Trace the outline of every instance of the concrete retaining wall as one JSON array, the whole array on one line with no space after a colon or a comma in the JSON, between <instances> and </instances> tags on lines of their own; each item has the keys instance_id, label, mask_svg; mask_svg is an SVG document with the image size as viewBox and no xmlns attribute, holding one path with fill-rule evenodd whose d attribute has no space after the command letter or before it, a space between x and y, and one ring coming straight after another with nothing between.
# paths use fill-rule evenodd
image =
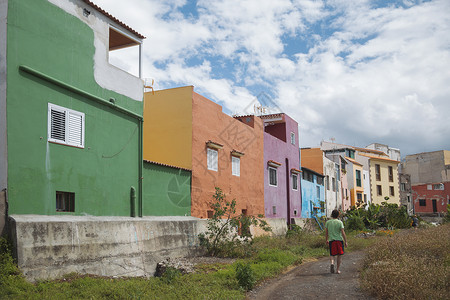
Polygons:
<instances>
[{"instance_id":1,"label":"concrete retaining wall","mask_svg":"<svg viewBox=\"0 0 450 300\"><path fill-rule=\"evenodd\" d=\"M206 220L190 217L147 217L141 218L119 217L62 216L20 215L12 215L9 219L10 224L9 229L16 251L15 255L19 266L26 278L32 281L39 279L51 279L60 277L71 272L109 276L153 276L156 269L157 263L167 258L185 257L194 256L200 254L198 237L199 233L206 231ZM285 235L287 228L285 219L267 219L274 235ZM253 235L266 234L259 229L252 228Z\"/></svg>"},{"instance_id":2,"label":"concrete retaining wall","mask_svg":"<svg viewBox=\"0 0 450 300\"><path fill-rule=\"evenodd\" d=\"M198 250L198 233L204 231L206 222L192 217L152 217L140 218L116 217L41 216L30 215L11 215L10 220L10 228L18 263L26 278L30 280L55 278L71 272L86 273L107 276L153 276L158 262L168 257L183 257L195 255Z\"/></svg>"}]
</instances>

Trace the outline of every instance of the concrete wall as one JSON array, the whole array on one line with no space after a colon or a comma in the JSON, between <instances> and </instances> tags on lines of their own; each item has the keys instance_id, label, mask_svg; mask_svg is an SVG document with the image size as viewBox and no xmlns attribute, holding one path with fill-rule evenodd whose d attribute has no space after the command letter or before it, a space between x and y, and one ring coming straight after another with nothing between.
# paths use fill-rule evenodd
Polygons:
<instances>
[{"instance_id":1,"label":"concrete wall","mask_svg":"<svg viewBox=\"0 0 450 300\"><path fill-rule=\"evenodd\" d=\"M28 215L11 215L10 220L10 232L16 251L15 255L19 266L28 280L47 279L57 278L71 272L104 276L132 277L141 276L153 276L156 269L156 264L166 258L187 257L200 254L198 234L206 230L206 221L192 217L147 217L141 218L119 217L48 216ZM270 235L283 235L287 232L286 219L265 219L272 228ZM269 234L257 228L250 228L254 236ZM304 226L300 221L299 225Z\"/></svg>"},{"instance_id":2,"label":"concrete wall","mask_svg":"<svg viewBox=\"0 0 450 300\"><path fill-rule=\"evenodd\" d=\"M411 184L414 185L437 182L443 182L450 181L450 170L447 163L448 163L450 155L450 151L445 150L441 151L437 151L415 154L406 156L402 164L402 172L411 175Z\"/></svg>"},{"instance_id":3,"label":"concrete wall","mask_svg":"<svg viewBox=\"0 0 450 300\"><path fill-rule=\"evenodd\" d=\"M190 217L147 217L143 218L113 217L44 216L30 215L11 215L11 234L15 245L18 265L29 280L55 278L70 272L74 272L110 276L153 276L157 263L167 257L181 257L196 254L198 243L197 235L205 229L205 221Z\"/></svg>"}]
</instances>

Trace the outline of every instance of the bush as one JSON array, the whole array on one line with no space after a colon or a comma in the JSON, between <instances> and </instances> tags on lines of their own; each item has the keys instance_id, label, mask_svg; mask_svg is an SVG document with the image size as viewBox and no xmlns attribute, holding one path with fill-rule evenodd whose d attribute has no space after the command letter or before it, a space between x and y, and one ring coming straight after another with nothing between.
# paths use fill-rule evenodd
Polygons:
<instances>
[{"instance_id":1,"label":"bush","mask_svg":"<svg viewBox=\"0 0 450 300\"><path fill-rule=\"evenodd\" d=\"M247 291L251 290L253 288L256 281L253 270L252 269L250 263L244 263L238 262L240 263L237 263L235 268L236 272L236 278L238 282L240 287Z\"/></svg>"}]
</instances>

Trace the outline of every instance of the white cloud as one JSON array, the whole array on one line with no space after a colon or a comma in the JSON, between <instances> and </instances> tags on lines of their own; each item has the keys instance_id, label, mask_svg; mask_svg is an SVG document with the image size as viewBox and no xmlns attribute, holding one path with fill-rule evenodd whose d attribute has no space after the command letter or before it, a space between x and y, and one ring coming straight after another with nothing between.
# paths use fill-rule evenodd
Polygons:
<instances>
[{"instance_id":1,"label":"white cloud","mask_svg":"<svg viewBox=\"0 0 450 300\"><path fill-rule=\"evenodd\" d=\"M391 1L385 6L383 1L355 0L331 0L327 1L285 0L280 1L266 0L201 0L197 2L197 12L191 15L183 15L180 10L188 1L131 0L126 2L118 1L96 0L99 5L147 37L144 44L145 54L144 77L155 78L155 89L194 84L198 92L218 102L233 112L242 108L263 90L275 95L281 107L300 123L300 146L313 146L332 136L339 142L363 146L372 142L388 143L400 148L404 154L450 148L450 142L445 137L450 126L450 100L450 2L446 0L418 1Z\"/></svg>"}]
</instances>

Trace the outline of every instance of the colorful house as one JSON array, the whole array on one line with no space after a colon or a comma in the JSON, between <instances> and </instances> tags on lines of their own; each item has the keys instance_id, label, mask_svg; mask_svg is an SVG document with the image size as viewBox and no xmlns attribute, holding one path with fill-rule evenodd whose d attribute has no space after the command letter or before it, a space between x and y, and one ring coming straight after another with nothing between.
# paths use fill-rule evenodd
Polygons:
<instances>
[{"instance_id":1,"label":"colorful house","mask_svg":"<svg viewBox=\"0 0 450 300\"><path fill-rule=\"evenodd\" d=\"M329 217L334 209L342 209L341 188L341 177L340 164L336 163L325 156L323 151L319 148L301 148L301 165L318 173L324 176L325 190L325 198L326 206L325 215Z\"/></svg>"},{"instance_id":2,"label":"colorful house","mask_svg":"<svg viewBox=\"0 0 450 300\"><path fill-rule=\"evenodd\" d=\"M287 115L283 113L263 115L259 117L264 122L264 192L265 216L269 218L282 218L286 219L288 224L294 223L296 218L301 218L301 210L300 167L299 146L298 123ZM242 121L247 117L237 117Z\"/></svg>"},{"instance_id":3,"label":"colorful house","mask_svg":"<svg viewBox=\"0 0 450 300\"><path fill-rule=\"evenodd\" d=\"M111 51L131 46L139 48L144 37L97 6L88 1L63 0L59 1L35 0L2 0L0 12L1 52L0 67L1 79L0 100L0 190L7 191L9 214L127 216L134 214L131 195L136 195L136 212L142 215L142 139L143 85L142 80L110 64L108 58Z\"/></svg>"},{"instance_id":4,"label":"colorful house","mask_svg":"<svg viewBox=\"0 0 450 300\"><path fill-rule=\"evenodd\" d=\"M236 209L238 213L253 215L264 214L264 204L263 131L263 121L259 118L252 116L247 116L239 120L229 116L222 112L221 106L195 92L192 86L156 91L152 93L145 93L144 116L144 159L150 161L185 169L191 171L191 216L205 218L211 217L213 212L210 206L215 192L215 186L221 188L229 200L236 199L237 203Z\"/></svg>"},{"instance_id":5,"label":"colorful house","mask_svg":"<svg viewBox=\"0 0 450 300\"><path fill-rule=\"evenodd\" d=\"M306 168L302 167L301 191L302 195L302 203L301 218L308 218L325 216L325 200L324 179L323 175Z\"/></svg>"},{"instance_id":6,"label":"colorful house","mask_svg":"<svg viewBox=\"0 0 450 300\"><path fill-rule=\"evenodd\" d=\"M447 213L447 204L450 204L450 182L439 182L437 183L424 184L416 185L412 186L412 194L414 206L414 210L416 214L428 214Z\"/></svg>"}]
</instances>

